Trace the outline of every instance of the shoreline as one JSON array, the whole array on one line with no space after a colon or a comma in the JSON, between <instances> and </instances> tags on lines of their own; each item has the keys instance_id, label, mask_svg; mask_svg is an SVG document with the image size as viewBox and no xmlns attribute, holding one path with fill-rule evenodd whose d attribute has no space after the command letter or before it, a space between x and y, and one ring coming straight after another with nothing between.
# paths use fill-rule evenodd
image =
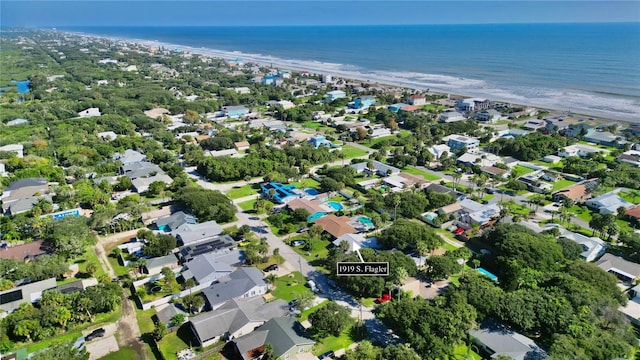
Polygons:
<instances>
[{"instance_id":1,"label":"shoreline","mask_svg":"<svg viewBox=\"0 0 640 360\"><path fill-rule=\"evenodd\" d=\"M277 68L298 71L306 71L317 74L327 74L347 80L354 80L391 87L396 87L421 91L429 90L430 93L449 95L457 97L477 97L486 98L491 101L506 103L523 107L531 107L559 114L568 114L590 118L597 122L609 122L616 121L624 123L640 123L640 106L632 104L636 112L622 112L616 109L606 109L602 110L581 108L568 106L564 108L541 103L500 89L494 89L501 92L503 96L493 94L481 91L465 91L465 87L473 87L480 90L486 89L484 80L433 74L365 70L357 66L316 61L312 60L285 59L269 55L215 49L175 44L162 41L115 36L69 31L58 32L84 37L103 39L115 42L128 42L148 47L163 47L218 59L241 58L243 63L253 63L264 66L272 66ZM577 96L593 97L595 94L581 93L576 93ZM555 90L563 94L569 90ZM610 99L614 97L601 96Z\"/></svg>"}]
</instances>

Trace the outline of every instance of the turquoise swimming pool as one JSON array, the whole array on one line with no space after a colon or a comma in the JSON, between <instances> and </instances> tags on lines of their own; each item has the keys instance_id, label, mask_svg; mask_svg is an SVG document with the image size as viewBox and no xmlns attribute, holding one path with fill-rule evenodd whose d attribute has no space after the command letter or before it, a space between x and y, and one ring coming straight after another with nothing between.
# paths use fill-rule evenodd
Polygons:
<instances>
[{"instance_id":1,"label":"turquoise swimming pool","mask_svg":"<svg viewBox=\"0 0 640 360\"><path fill-rule=\"evenodd\" d=\"M307 220L308 222L312 222L326 215L326 213L324 212L316 212L308 217Z\"/></svg>"},{"instance_id":2,"label":"turquoise swimming pool","mask_svg":"<svg viewBox=\"0 0 640 360\"><path fill-rule=\"evenodd\" d=\"M369 228L373 228L375 227L371 219L367 217L363 216L362 216L358 218L357 221Z\"/></svg>"},{"instance_id":3,"label":"turquoise swimming pool","mask_svg":"<svg viewBox=\"0 0 640 360\"><path fill-rule=\"evenodd\" d=\"M495 275L491 273L485 269L481 268L478 268L477 271L482 274L487 276L492 279L490 280L497 281L498 279L499 278Z\"/></svg>"},{"instance_id":4,"label":"turquoise swimming pool","mask_svg":"<svg viewBox=\"0 0 640 360\"><path fill-rule=\"evenodd\" d=\"M344 207L341 203L333 201L330 201L326 203L332 208L337 211L343 210L344 208Z\"/></svg>"}]
</instances>

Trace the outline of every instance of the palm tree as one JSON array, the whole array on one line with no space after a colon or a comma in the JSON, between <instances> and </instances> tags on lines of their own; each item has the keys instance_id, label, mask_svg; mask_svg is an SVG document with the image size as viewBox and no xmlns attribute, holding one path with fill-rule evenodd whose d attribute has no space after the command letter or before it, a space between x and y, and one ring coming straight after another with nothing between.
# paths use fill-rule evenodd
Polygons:
<instances>
[{"instance_id":1,"label":"palm tree","mask_svg":"<svg viewBox=\"0 0 640 360\"><path fill-rule=\"evenodd\" d=\"M460 173L455 172L451 175L453 182L453 190L456 191L456 187L460 180L462 176Z\"/></svg>"},{"instance_id":2,"label":"palm tree","mask_svg":"<svg viewBox=\"0 0 640 360\"><path fill-rule=\"evenodd\" d=\"M401 199L399 195L395 194L393 196L394 212L394 221L397 220L397 208L400 204L401 203Z\"/></svg>"}]
</instances>

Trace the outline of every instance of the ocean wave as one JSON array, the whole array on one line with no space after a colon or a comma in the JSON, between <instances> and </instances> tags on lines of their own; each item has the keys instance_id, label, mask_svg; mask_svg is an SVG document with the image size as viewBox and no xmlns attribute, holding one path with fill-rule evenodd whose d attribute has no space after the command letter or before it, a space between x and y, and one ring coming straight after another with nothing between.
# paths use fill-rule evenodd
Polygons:
<instances>
[{"instance_id":1,"label":"ocean wave","mask_svg":"<svg viewBox=\"0 0 640 360\"><path fill-rule=\"evenodd\" d=\"M283 59L272 55L194 47L142 39L124 39L124 40L152 47L162 47L213 57L227 59L240 57L243 61L261 64L271 64L276 67L297 70L305 70L313 73L330 74L334 76L405 87L421 90L429 89L436 92L488 98L492 100L584 114L625 121L640 122L640 100L611 94L542 87L534 87L493 83L490 79L482 80L448 75L398 71L383 71L372 69L365 69L355 65L325 62L315 60ZM89 34L75 33L79 35L106 38L116 41L124 41L122 38Z\"/></svg>"}]
</instances>

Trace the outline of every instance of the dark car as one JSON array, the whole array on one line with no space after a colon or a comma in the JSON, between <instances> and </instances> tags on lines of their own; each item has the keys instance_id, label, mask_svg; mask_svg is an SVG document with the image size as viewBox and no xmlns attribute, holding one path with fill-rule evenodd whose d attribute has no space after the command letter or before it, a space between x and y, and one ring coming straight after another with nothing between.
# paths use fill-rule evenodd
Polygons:
<instances>
[{"instance_id":1,"label":"dark car","mask_svg":"<svg viewBox=\"0 0 640 360\"><path fill-rule=\"evenodd\" d=\"M105 335L105 330L104 328L100 328L93 331L85 337L85 341L90 341L97 338L102 337Z\"/></svg>"},{"instance_id":2,"label":"dark car","mask_svg":"<svg viewBox=\"0 0 640 360\"><path fill-rule=\"evenodd\" d=\"M297 305L298 300L296 299L291 300L288 304L290 306L288 307L293 307Z\"/></svg>"},{"instance_id":3,"label":"dark car","mask_svg":"<svg viewBox=\"0 0 640 360\"><path fill-rule=\"evenodd\" d=\"M323 359L333 359L335 355L334 352L335 351L328 351L318 356L318 359L322 360Z\"/></svg>"},{"instance_id":4,"label":"dark car","mask_svg":"<svg viewBox=\"0 0 640 360\"><path fill-rule=\"evenodd\" d=\"M278 269L278 265L276 264L272 264L268 266L263 270L266 272L274 271Z\"/></svg>"}]
</instances>

